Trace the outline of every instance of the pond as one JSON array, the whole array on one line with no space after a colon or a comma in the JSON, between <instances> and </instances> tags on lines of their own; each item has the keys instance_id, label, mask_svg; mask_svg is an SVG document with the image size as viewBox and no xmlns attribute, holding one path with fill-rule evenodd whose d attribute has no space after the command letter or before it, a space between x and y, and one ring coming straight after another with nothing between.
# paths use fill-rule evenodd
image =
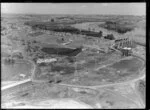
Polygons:
<instances>
[{"instance_id":1,"label":"pond","mask_svg":"<svg viewBox=\"0 0 150 110\"><path fill-rule=\"evenodd\" d=\"M7 64L2 63L1 66L1 80L4 81L15 81L20 80L20 74L22 74L26 75L25 78L29 77L31 74L32 64L25 62L19 62L21 63Z\"/></svg>"},{"instance_id":2,"label":"pond","mask_svg":"<svg viewBox=\"0 0 150 110\"><path fill-rule=\"evenodd\" d=\"M56 47L43 47L41 50L41 51L46 53L49 54L62 55L71 56L75 56L81 52L82 50L82 48L70 49L70 48Z\"/></svg>"}]
</instances>

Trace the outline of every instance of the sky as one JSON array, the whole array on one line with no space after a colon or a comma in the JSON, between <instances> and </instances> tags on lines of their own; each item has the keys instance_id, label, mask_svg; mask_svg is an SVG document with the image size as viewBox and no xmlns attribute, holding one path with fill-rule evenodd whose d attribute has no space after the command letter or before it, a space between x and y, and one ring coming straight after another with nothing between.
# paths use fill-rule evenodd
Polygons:
<instances>
[{"instance_id":1,"label":"sky","mask_svg":"<svg viewBox=\"0 0 150 110\"><path fill-rule=\"evenodd\" d=\"M26 14L109 14L126 15L146 15L146 3L1 3L1 12L4 13L14 13L19 14L17 13Z\"/></svg>"}]
</instances>

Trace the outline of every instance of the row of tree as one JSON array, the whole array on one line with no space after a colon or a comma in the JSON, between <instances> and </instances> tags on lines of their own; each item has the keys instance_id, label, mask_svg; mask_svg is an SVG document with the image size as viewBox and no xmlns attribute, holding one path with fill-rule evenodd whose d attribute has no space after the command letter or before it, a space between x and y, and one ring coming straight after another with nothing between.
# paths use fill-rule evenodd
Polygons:
<instances>
[{"instance_id":1,"label":"row of tree","mask_svg":"<svg viewBox=\"0 0 150 110\"><path fill-rule=\"evenodd\" d=\"M5 58L4 61L5 64L14 64L15 62L15 60L11 58Z\"/></svg>"},{"instance_id":2,"label":"row of tree","mask_svg":"<svg viewBox=\"0 0 150 110\"><path fill-rule=\"evenodd\" d=\"M103 37L110 40L114 40L115 39L113 35L114 34L108 34L107 36L103 36L103 32L102 31L96 32L95 33L95 29L88 28L88 30L82 30L72 27L68 25L55 23L46 23L48 24L40 22L39 23L33 22L28 22L24 24L31 26L33 29L37 29L48 30L58 32L64 32L74 34L79 34L88 36L99 37L99 38ZM54 22L53 19L52 22Z\"/></svg>"}]
</instances>

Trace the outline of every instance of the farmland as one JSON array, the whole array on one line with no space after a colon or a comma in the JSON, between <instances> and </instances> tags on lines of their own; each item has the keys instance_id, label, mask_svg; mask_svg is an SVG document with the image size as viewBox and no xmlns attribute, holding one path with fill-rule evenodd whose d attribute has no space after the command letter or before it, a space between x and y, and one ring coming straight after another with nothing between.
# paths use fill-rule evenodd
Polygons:
<instances>
[{"instance_id":1,"label":"farmland","mask_svg":"<svg viewBox=\"0 0 150 110\"><path fill-rule=\"evenodd\" d=\"M44 107L42 106L49 107L50 106L56 108L56 103L64 103L62 104L70 103L81 104L89 108L100 108L104 109L113 108L115 109L120 108L144 108L145 102L144 103L145 91L145 83L141 81L135 87L135 82L144 77L145 79L145 72L143 72L143 68L145 68L145 33L145 18L140 16L114 15L46 15L14 14L3 14L2 17L1 40L2 67L1 80L7 86L3 85L4 89L2 87L2 107L6 108L32 106ZM136 46L132 47L133 52L131 56L124 56L111 48L115 43L115 39L126 38L126 36L130 39L137 41ZM37 59L50 59L55 58L56 62L42 63L37 63ZM29 79L30 81L16 85L16 83ZM117 28L113 28L115 24ZM74 100L75 102L69 100Z\"/></svg>"}]
</instances>

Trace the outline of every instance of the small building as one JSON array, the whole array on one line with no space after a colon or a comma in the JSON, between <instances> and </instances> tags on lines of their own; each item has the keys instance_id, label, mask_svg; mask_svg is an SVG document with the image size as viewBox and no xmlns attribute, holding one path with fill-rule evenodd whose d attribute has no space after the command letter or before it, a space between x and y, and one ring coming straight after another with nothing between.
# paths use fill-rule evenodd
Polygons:
<instances>
[{"instance_id":1,"label":"small building","mask_svg":"<svg viewBox=\"0 0 150 110\"><path fill-rule=\"evenodd\" d=\"M58 60L55 58L50 58L48 59L37 59L37 63L49 63L56 62Z\"/></svg>"},{"instance_id":2,"label":"small building","mask_svg":"<svg viewBox=\"0 0 150 110\"><path fill-rule=\"evenodd\" d=\"M26 75L24 74L20 74L20 77L25 78Z\"/></svg>"}]
</instances>

